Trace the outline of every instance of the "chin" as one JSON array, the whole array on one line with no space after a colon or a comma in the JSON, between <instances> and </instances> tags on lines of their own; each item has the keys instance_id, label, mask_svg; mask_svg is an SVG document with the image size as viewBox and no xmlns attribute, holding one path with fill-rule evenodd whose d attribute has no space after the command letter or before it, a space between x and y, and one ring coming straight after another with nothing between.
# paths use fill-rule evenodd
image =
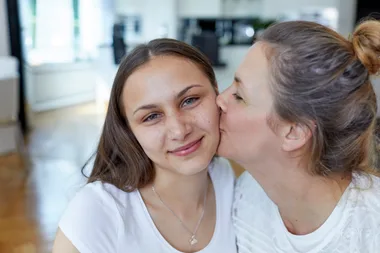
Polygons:
<instances>
[{"instance_id":1,"label":"chin","mask_svg":"<svg viewBox=\"0 0 380 253\"><path fill-rule=\"evenodd\" d=\"M182 162L182 165L178 167L179 171L178 172L184 175L194 175L199 173L207 169L214 155L215 154L209 155L200 154L198 155L192 159Z\"/></svg>"},{"instance_id":2,"label":"chin","mask_svg":"<svg viewBox=\"0 0 380 253\"><path fill-rule=\"evenodd\" d=\"M184 167L178 171L179 173L183 175L190 176L195 175L200 173L208 168L209 163L198 163L193 166L189 164L188 166Z\"/></svg>"}]
</instances>

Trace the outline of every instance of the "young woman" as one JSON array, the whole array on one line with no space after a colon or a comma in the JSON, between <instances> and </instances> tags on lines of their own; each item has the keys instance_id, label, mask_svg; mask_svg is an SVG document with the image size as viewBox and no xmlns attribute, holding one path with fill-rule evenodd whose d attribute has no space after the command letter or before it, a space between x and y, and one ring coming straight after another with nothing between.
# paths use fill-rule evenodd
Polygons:
<instances>
[{"instance_id":1,"label":"young woman","mask_svg":"<svg viewBox=\"0 0 380 253\"><path fill-rule=\"evenodd\" d=\"M357 27L349 40L324 26L310 22L294 21L276 24L265 31L249 51L236 73L234 83L216 99L222 111L220 126L221 130L221 141L218 151L219 155L234 159L247 170L237 182L233 215L239 253L255 252L308 253L375 253L380 252L380 183L377 145L375 140L376 98L369 76L380 72L380 21L367 21Z\"/></svg>"},{"instance_id":2,"label":"young woman","mask_svg":"<svg viewBox=\"0 0 380 253\"><path fill-rule=\"evenodd\" d=\"M217 92L217 86L213 70L208 60L196 49L179 41L168 39L157 39L136 48L121 63L113 85L109 107L97 152L94 167L87 185L76 195L67 208L60 222L53 252L111 253L120 252L200 252L205 253L228 252L236 252L236 244L232 226L231 214L234 182L234 174L227 161L214 157L219 141L219 110L215 103Z\"/></svg>"}]
</instances>

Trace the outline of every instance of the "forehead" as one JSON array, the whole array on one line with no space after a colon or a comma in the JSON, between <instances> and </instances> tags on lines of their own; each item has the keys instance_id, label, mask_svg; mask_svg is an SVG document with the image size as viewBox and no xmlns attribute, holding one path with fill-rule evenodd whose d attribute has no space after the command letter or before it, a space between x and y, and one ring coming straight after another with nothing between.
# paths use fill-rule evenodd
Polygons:
<instances>
[{"instance_id":1,"label":"forehead","mask_svg":"<svg viewBox=\"0 0 380 253\"><path fill-rule=\"evenodd\" d=\"M248 104L253 105L260 107L267 107L269 108L272 103L272 97L269 85L270 81L270 68L268 60L266 54L265 50L265 46L259 42L250 48L246 56L236 72L236 76L241 80L240 87L240 91L247 100Z\"/></svg>"},{"instance_id":2,"label":"forehead","mask_svg":"<svg viewBox=\"0 0 380 253\"><path fill-rule=\"evenodd\" d=\"M189 60L174 56L161 56L159 57L155 57L132 73L126 81L124 87L122 96L126 105L146 103L153 103L158 101L167 99L192 84L198 84L212 87L207 77L196 64Z\"/></svg>"},{"instance_id":3,"label":"forehead","mask_svg":"<svg viewBox=\"0 0 380 253\"><path fill-rule=\"evenodd\" d=\"M198 66L191 61L183 58L172 56L159 56L152 59L147 63L140 67L132 73L126 81L125 85L127 89L132 88L135 86L148 85L152 85L156 84L156 86L163 85L175 84L180 85L183 83L194 81L204 78L205 76Z\"/></svg>"},{"instance_id":4,"label":"forehead","mask_svg":"<svg viewBox=\"0 0 380 253\"><path fill-rule=\"evenodd\" d=\"M238 68L236 72L236 76L242 80L243 84L251 86L256 87L262 86L267 84L269 79L269 62L265 53L265 46L260 41L251 47L245 57L243 61Z\"/></svg>"},{"instance_id":5,"label":"forehead","mask_svg":"<svg viewBox=\"0 0 380 253\"><path fill-rule=\"evenodd\" d=\"M264 77L268 76L269 65L267 64L269 63L267 57L265 53L265 48L266 48L263 43L259 42L255 44L249 49L249 50L240 66L239 65L238 71L242 75L253 76Z\"/></svg>"}]
</instances>

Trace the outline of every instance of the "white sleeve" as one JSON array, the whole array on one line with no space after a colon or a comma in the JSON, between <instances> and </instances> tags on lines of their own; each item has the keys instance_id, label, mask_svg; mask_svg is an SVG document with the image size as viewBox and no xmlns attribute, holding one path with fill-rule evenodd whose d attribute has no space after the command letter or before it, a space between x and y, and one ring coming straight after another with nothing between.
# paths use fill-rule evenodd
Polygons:
<instances>
[{"instance_id":1,"label":"white sleeve","mask_svg":"<svg viewBox=\"0 0 380 253\"><path fill-rule=\"evenodd\" d=\"M118 233L119 227L122 223L122 220L113 198L105 191L100 184L94 185L90 184L81 189L71 201L60 220L59 227L64 234L81 253L112 253L117 252Z\"/></svg>"}]
</instances>

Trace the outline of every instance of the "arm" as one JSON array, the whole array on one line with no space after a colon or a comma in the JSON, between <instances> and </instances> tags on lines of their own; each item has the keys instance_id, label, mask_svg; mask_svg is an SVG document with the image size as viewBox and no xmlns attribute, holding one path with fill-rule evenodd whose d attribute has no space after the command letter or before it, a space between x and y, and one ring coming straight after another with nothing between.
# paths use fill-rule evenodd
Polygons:
<instances>
[{"instance_id":1,"label":"arm","mask_svg":"<svg viewBox=\"0 0 380 253\"><path fill-rule=\"evenodd\" d=\"M80 253L67 237L64 234L59 228L54 242L53 249L52 253Z\"/></svg>"}]
</instances>

